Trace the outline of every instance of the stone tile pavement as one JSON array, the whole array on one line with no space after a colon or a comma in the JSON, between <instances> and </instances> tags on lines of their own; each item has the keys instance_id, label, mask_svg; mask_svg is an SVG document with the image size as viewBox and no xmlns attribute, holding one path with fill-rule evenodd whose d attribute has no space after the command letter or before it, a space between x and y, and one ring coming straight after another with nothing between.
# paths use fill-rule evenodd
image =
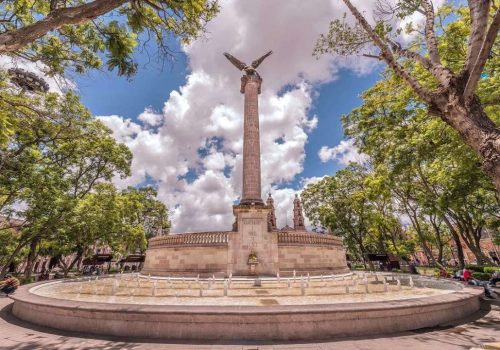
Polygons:
<instances>
[{"instance_id":1,"label":"stone tile pavement","mask_svg":"<svg viewBox=\"0 0 500 350\"><path fill-rule=\"evenodd\" d=\"M442 327L368 338L338 339L324 342L304 343L256 343L240 342L203 344L199 343L169 343L165 341L153 341L146 339L130 339L111 337L104 337L64 331L59 331L34 325L15 318L10 312L12 301L7 298L0 298L0 350L29 350L33 349L54 350L64 349L101 350L134 350L177 349L254 350L288 349L293 350L325 350L329 349L354 350L425 350L431 349L446 350L479 348L486 343L500 342L500 304L498 300L491 302L484 302L480 312L465 320Z\"/></svg>"}]
</instances>

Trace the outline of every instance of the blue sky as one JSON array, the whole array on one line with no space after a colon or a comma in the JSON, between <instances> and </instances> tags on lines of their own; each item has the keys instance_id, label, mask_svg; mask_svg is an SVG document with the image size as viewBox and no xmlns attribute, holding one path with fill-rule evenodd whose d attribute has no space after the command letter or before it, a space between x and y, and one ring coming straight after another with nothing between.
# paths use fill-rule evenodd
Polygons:
<instances>
[{"instance_id":1,"label":"blue sky","mask_svg":"<svg viewBox=\"0 0 500 350\"><path fill-rule=\"evenodd\" d=\"M189 73L189 69L186 55L179 50L174 62L163 63L156 60L150 60L146 53L136 53L136 59L140 66L137 75L130 79L115 76L114 72L100 71L94 71L86 75L77 77L77 83L83 102L95 116L118 115L136 121L139 114L144 111L145 107L151 107L157 111L161 111L171 92L178 89L186 83L186 77ZM317 152L324 146L335 147L344 137L341 120L341 116L361 104L360 94L375 83L380 77L379 69L365 75L359 75L349 70L341 69L335 81L314 86L315 96L309 114L318 116L318 127L310 132L308 142L305 147L306 157L304 163L304 171L288 184L297 189L300 185L300 179L334 174L336 170L345 167L337 161L321 162ZM177 50L176 43L172 43Z\"/></svg>"}]
</instances>

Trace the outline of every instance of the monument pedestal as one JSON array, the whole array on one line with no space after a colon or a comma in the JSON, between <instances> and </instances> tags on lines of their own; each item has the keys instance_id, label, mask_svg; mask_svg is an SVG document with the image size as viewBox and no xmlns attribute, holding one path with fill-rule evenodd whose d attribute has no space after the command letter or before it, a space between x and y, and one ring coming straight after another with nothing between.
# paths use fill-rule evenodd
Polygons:
<instances>
[{"instance_id":1,"label":"monument pedestal","mask_svg":"<svg viewBox=\"0 0 500 350\"><path fill-rule=\"evenodd\" d=\"M245 275L249 274L249 257L258 262L252 266L252 275L275 275L279 272L277 234L268 231L267 219L270 208L260 205L238 205L233 207L233 211L236 219L237 232L232 234L232 239L229 241L228 272L234 275Z\"/></svg>"}]
</instances>

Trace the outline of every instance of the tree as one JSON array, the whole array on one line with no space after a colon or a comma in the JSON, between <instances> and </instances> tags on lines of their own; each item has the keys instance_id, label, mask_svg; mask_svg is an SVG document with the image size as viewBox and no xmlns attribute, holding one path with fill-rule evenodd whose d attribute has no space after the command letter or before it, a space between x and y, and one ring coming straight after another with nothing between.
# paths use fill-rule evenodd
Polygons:
<instances>
[{"instance_id":1,"label":"tree","mask_svg":"<svg viewBox=\"0 0 500 350\"><path fill-rule=\"evenodd\" d=\"M441 15L451 14L450 6L446 6L438 13L439 21L436 25L436 14L431 0L397 1L395 7L384 0L379 1L379 17L373 27L350 0L343 0L358 24L350 26L343 20L336 20L330 23L329 33L320 37L315 50L316 55L328 52L346 55L363 53L366 49L377 49L375 53L364 54L385 62L398 78L407 83L416 97L427 106L429 114L437 116L453 128L481 160L482 168L494 182L496 189L500 192L500 130L493 120L489 118L477 93L482 73L493 75L496 67L489 58L497 56L492 50L498 44L497 37L500 26L500 9L496 1L488 0L468 0L468 13L459 8L453 15L460 17L463 36L457 36L446 42L448 28L454 29L455 24L443 25ZM393 30L388 16L405 18L418 11L425 15L424 34L416 39L412 44L405 48L396 40L401 30ZM441 54L448 44L454 44L454 54L450 57ZM410 25L407 29L411 32L418 31ZM440 36L435 33L445 33Z\"/></svg>"},{"instance_id":2,"label":"tree","mask_svg":"<svg viewBox=\"0 0 500 350\"><path fill-rule=\"evenodd\" d=\"M130 187L124 191L122 196L124 203L124 209L129 211L128 217L131 225L142 225L144 229L146 237L148 239L161 234L167 234L171 225L168 215L168 209L163 203L156 199L157 195L157 191L152 187L148 186L139 188Z\"/></svg>"},{"instance_id":3,"label":"tree","mask_svg":"<svg viewBox=\"0 0 500 350\"><path fill-rule=\"evenodd\" d=\"M329 229L335 235L343 237L349 251L354 255L361 258L366 263L368 254L377 243L377 239L369 235L374 209L373 203L369 199L364 185L368 173L366 169L359 165L351 163L347 168L339 171L332 177L326 177L317 183L310 185L302 192L301 197L306 215L316 226L320 225Z\"/></svg>"},{"instance_id":4,"label":"tree","mask_svg":"<svg viewBox=\"0 0 500 350\"><path fill-rule=\"evenodd\" d=\"M398 77L389 71L386 76L363 94L363 104L342 118L347 135L354 139L360 150L370 156L375 175L378 180L398 203L402 211L408 216L426 254L433 260L431 242L437 246L443 245L442 235L450 235L457 249L459 264L464 266L464 258L460 241L464 242L475 255L478 262L488 262L488 258L481 252L479 241L482 231L487 228L494 231L498 224L499 199L492 183L478 167L479 159L459 138L450 126L435 118L428 118L427 110L417 102L409 87L401 87ZM496 121L499 117L498 111L492 111L491 115ZM479 94L488 99L484 90L480 89ZM427 238L429 229L433 232L432 239ZM441 227L447 227L444 233ZM435 259L439 262L439 256Z\"/></svg>"},{"instance_id":5,"label":"tree","mask_svg":"<svg viewBox=\"0 0 500 350\"><path fill-rule=\"evenodd\" d=\"M117 191L112 183L98 183L90 193L78 201L73 210L59 226L57 230L47 242L45 253L59 258L59 262L66 276L71 269L85 256L93 252L92 248L99 246L107 246L112 248L114 257L118 257L137 250L144 251L147 243L146 239L158 229L168 230L169 224L167 207L156 199L156 191L150 187L138 188L130 188L121 192ZM74 254L68 264L64 257Z\"/></svg>"},{"instance_id":6,"label":"tree","mask_svg":"<svg viewBox=\"0 0 500 350\"><path fill-rule=\"evenodd\" d=\"M99 68L102 64L102 57L106 56L106 64L109 70L116 69L120 75L132 76L136 71L137 67L132 55L138 42L138 36L144 34L144 44L152 38L157 42L159 55L171 57L172 53L168 45L169 36L174 35L186 43L200 35L204 30L205 24L214 17L218 10L217 0L95 0L91 1L71 0L64 1L56 0L47 1L43 0L26 1L22 0L7 0L2 2L0 9L0 53L23 58L33 62L41 62L46 66L48 75L62 74L69 66L80 73L93 68ZM112 16L119 16L115 21Z\"/></svg>"},{"instance_id":7,"label":"tree","mask_svg":"<svg viewBox=\"0 0 500 350\"><path fill-rule=\"evenodd\" d=\"M14 259L21 249L29 244L29 251L25 273L27 279L31 273L31 265L35 260L38 247L41 241L57 232L59 227L74 210L80 199L84 198L100 181L110 181L115 176L129 176L132 154L125 145L117 143L111 135L111 131L99 121L91 118L87 110L81 107L77 98L71 94L59 97L54 96L55 100L50 105L58 112L48 114L51 118L42 118L41 122L30 124L32 129L18 128L10 143L0 150L0 159L5 160L0 176L0 190L5 192L9 201L4 201L4 208L11 212L13 203L22 202L26 208L17 211L17 215L24 218L28 224L23 227L17 241L17 245L9 259ZM6 265L0 273L5 274ZM25 170L20 174L16 173L20 169Z\"/></svg>"}]
</instances>

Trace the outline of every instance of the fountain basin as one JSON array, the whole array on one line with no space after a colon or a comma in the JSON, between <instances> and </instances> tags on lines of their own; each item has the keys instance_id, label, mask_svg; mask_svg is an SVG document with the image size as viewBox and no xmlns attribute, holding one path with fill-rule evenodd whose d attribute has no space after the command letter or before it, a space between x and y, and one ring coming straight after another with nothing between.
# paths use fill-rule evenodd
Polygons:
<instances>
[{"instance_id":1,"label":"fountain basin","mask_svg":"<svg viewBox=\"0 0 500 350\"><path fill-rule=\"evenodd\" d=\"M383 301L371 301L326 303L324 298L318 297L316 304L313 296L305 296L310 299L307 303L282 305L218 305L158 305L135 303L90 302L49 297L37 294L37 289L41 289L55 282L43 282L32 285L23 286L11 297L14 299L13 314L19 318L36 324L59 329L105 335L182 340L296 340L327 339L335 337L369 335L396 332L440 325L469 315L479 310L479 297L483 294L481 289L465 287L457 283L432 279L417 278L415 284L428 283L448 292L406 299L391 300L390 295ZM262 300L272 300L263 295ZM54 283L62 285L62 281Z\"/></svg>"}]
</instances>

